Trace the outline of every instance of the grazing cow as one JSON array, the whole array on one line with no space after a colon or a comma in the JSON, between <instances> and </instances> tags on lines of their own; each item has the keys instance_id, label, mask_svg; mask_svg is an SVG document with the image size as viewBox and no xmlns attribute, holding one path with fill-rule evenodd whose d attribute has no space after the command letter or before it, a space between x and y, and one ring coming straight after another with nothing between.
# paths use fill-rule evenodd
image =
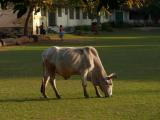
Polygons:
<instances>
[{"instance_id":1,"label":"grazing cow","mask_svg":"<svg viewBox=\"0 0 160 120\"><path fill-rule=\"evenodd\" d=\"M101 97L101 96L98 90L97 85L103 91L106 97L110 97L112 94L112 87L113 85L112 80L116 75L113 73L109 75L107 75L99 57L97 50L93 47L50 47L42 53L43 65L43 78L41 88L41 92L44 97L47 98L45 91L47 84L48 80L52 86L57 98L61 98L56 87L55 78L56 73L60 75L66 79L70 78L71 75L80 75L81 77L84 94L85 98L89 97L86 87L87 87L87 80L91 81L93 83L96 93L97 97Z\"/></svg>"}]
</instances>

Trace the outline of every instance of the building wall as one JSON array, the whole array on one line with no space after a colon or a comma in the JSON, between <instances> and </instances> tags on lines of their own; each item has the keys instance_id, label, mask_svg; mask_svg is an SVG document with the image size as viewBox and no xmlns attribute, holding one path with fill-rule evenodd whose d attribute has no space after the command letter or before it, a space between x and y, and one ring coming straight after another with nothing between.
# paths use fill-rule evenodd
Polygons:
<instances>
[{"instance_id":1,"label":"building wall","mask_svg":"<svg viewBox=\"0 0 160 120\"><path fill-rule=\"evenodd\" d=\"M88 17L87 15L87 19L83 19L83 12L81 8L80 11L80 19L76 19L76 13L74 8L74 19L70 19L69 13L69 9L68 12L67 16L65 13L65 9L63 8L62 8L62 17L58 17L58 9L56 9L56 16L57 20L56 18L58 27L59 25L63 25L65 27L71 26L86 25L91 25L92 21L92 20L88 18ZM107 22L108 20L104 14L103 16L102 14L101 19L102 24L103 22Z\"/></svg>"},{"instance_id":2,"label":"building wall","mask_svg":"<svg viewBox=\"0 0 160 120\"><path fill-rule=\"evenodd\" d=\"M80 18L78 19L76 19L76 11L74 8L74 19L70 19L69 10L70 9L66 9L69 11L67 12L68 14L65 13L65 8L61 8L62 15L60 18L58 15L58 8L54 10L55 14L55 25L58 26L63 25L65 27L69 27L81 25L91 25L92 22L95 21L95 20L92 21L92 20L88 18L88 15L86 19L83 19L83 12L81 8L80 10ZM41 13L43 11L39 12L36 14L35 15L33 11L33 34L36 34L37 32L37 28L39 32L39 27L43 21L45 29L47 29L49 26L50 28L49 23L49 12L46 13L46 16L42 16ZM107 22L109 20L104 14L103 16L102 14L101 19L102 24L103 22Z\"/></svg>"},{"instance_id":3,"label":"building wall","mask_svg":"<svg viewBox=\"0 0 160 120\"><path fill-rule=\"evenodd\" d=\"M84 25L90 25L91 23L91 18L90 20L87 16L87 19L83 19L82 16L83 18L82 14L82 10L80 8L80 19L76 19L76 13L74 8L74 19L70 19L69 12L68 8L67 11L68 9L68 14L65 14L65 10L66 9L62 8L62 17L58 17L58 9L56 9L56 17L57 25L60 26L58 25L63 25L65 27L71 26Z\"/></svg>"},{"instance_id":4,"label":"building wall","mask_svg":"<svg viewBox=\"0 0 160 120\"><path fill-rule=\"evenodd\" d=\"M47 16L43 16L42 17L41 12L39 12L35 14L35 10L33 13L33 25L32 23L33 29L33 34L39 34L40 32L40 28L39 28L43 21L44 25L44 29L47 29L48 27L48 21L47 17L48 19L48 14L45 15Z\"/></svg>"},{"instance_id":5,"label":"building wall","mask_svg":"<svg viewBox=\"0 0 160 120\"><path fill-rule=\"evenodd\" d=\"M86 25L91 25L92 22L97 20L90 20L87 15L87 19L83 19L83 12L81 8L80 10L80 19L76 19L76 11L74 8L74 19L70 19L69 12L69 8L68 10L68 14L65 14L65 10L66 9L62 8L62 17L59 17L58 14L58 9L59 8L55 9L55 25L60 26L58 25L62 25L65 27L71 26ZM0 29L5 28L12 28L19 27L23 28L25 23L26 15L25 15L21 18L18 19L16 14L17 13L13 14L13 10L11 9L5 10L1 10L0 8ZM33 31L33 34L39 33L39 27L42 23L43 21L44 25L45 30L46 29L49 27L49 23L48 19L49 15L48 16L48 11L46 11L46 15L42 15L41 12L39 12L35 14L35 12L34 11L29 24L30 31ZM123 13L123 22L126 23L132 23L130 24L139 23L143 23L147 21L145 20L138 20L132 19L132 21L129 17L130 14L129 11L122 11ZM101 14L101 23L109 21L112 22L116 22L116 12L121 10L114 10L110 16L106 17L105 14ZM151 18L146 22L152 22ZM160 24L160 21L159 22Z\"/></svg>"}]
</instances>

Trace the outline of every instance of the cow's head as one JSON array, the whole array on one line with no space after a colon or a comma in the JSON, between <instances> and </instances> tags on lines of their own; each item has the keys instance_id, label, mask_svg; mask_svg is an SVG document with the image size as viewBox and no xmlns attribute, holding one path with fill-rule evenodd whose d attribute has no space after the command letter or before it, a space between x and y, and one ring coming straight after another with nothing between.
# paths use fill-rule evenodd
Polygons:
<instances>
[{"instance_id":1,"label":"cow's head","mask_svg":"<svg viewBox=\"0 0 160 120\"><path fill-rule=\"evenodd\" d=\"M103 92L104 92L106 98L107 97L111 97L112 95L113 82L112 81L113 78L117 78L116 74L114 73L111 74L104 78L105 79L101 82L100 87Z\"/></svg>"}]
</instances>

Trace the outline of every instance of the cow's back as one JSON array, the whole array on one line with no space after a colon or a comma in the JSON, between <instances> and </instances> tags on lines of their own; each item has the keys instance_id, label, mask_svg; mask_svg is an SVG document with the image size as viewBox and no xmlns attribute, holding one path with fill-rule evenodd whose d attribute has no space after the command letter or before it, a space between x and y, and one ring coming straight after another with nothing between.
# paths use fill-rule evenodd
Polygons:
<instances>
[{"instance_id":1,"label":"cow's back","mask_svg":"<svg viewBox=\"0 0 160 120\"><path fill-rule=\"evenodd\" d=\"M94 64L92 62L91 64L92 57L91 53L88 51L90 51L90 47L74 48L76 47L52 47L50 48L49 48L42 53L43 61L46 60L51 64L55 66L56 70L57 73L61 75L65 78L69 78L71 75L76 74L80 74L85 70L89 68Z\"/></svg>"},{"instance_id":2,"label":"cow's back","mask_svg":"<svg viewBox=\"0 0 160 120\"><path fill-rule=\"evenodd\" d=\"M90 66L90 59L88 59L88 53L84 53L86 52L86 48L76 48L73 47L69 48L61 48L61 50L59 52L57 56L57 60L56 64L57 72L62 73L60 72L64 72L64 74L71 74L69 75L76 74L81 74L84 70L89 68Z\"/></svg>"}]
</instances>

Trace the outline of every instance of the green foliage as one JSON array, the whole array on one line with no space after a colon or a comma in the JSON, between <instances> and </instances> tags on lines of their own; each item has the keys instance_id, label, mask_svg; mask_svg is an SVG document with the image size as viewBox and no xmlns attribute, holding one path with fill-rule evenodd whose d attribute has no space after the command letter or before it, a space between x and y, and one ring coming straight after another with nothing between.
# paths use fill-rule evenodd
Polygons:
<instances>
[{"instance_id":1,"label":"green foliage","mask_svg":"<svg viewBox=\"0 0 160 120\"><path fill-rule=\"evenodd\" d=\"M75 26L75 30L86 31L91 31L91 26L89 25L82 25L80 26Z\"/></svg>"},{"instance_id":2,"label":"green foliage","mask_svg":"<svg viewBox=\"0 0 160 120\"><path fill-rule=\"evenodd\" d=\"M0 8L5 9L6 9L7 5L9 1L10 0L0 0Z\"/></svg>"},{"instance_id":3,"label":"green foliage","mask_svg":"<svg viewBox=\"0 0 160 120\"><path fill-rule=\"evenodd\" d=\"M113 30L112 25L108 22L104 22L106 23L102 23L101 26L101 30L104 31L112 32Z\"/></svg>"},{"instance_id":4,"label":"green foliage","mask_svg":"<svg viewBox=\"0 0 160 120\"><path fill-rule=\"evenodd\" d=\"M27 6L25 4L19 5L21 4L16 4L18 5L15 5L13 9L15 10L12 12L16 13L18 10L17 17L18 18L19 18L23 16L25 13L26 15L27 10Z\"/></svg>"},{"instance_id":5,"label":"green foliage","mask_svg":"<svg viewBox=\"0 0 160 120\"><path fill-rule=\"evenodd\" d=\"M91 26L89 25L83 25L82 28L84 31L91 31Z\"/></svg>"},{"instance_id":6,"label":"green foliage","mask_svg":"<svg viewBox=\"0 0 160 120\"><path fill-rule=\"evenodd\" d=\"M160 13L159 15L160 11L160 1L158 0L152 0L147 3L145 5L143 9L146 13L152 15L151 17L153 17L151 18L157 21L160 19Z\"/></svg>"},{"instance_id":7,"label":"green foliage","mask_svg":"<svg viewBox=\"0 0 160 120\"><path fill-rule=\"evenodd\" d=\"M96 9L97 13L103 9L104 8L108 11L116 9L124 8L122 7L126 6L124 7L128 6L128 8L139 7L143 6L143 5L145 1L146 0L83 0L84 4L86 4L89 9L91 10Z\"/></svg>"}]
</instances>

